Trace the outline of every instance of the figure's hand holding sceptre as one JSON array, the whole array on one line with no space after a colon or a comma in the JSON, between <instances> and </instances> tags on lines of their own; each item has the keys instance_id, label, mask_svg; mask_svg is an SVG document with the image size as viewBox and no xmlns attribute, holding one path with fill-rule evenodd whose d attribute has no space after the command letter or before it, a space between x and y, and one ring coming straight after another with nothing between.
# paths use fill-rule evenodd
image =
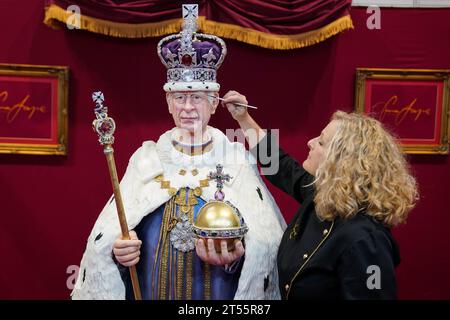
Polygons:
<instances>
[{"instance_id":1,"label":"figure's hand holding sceptre","mask_svg":"<svg viewBox=\"0 0 450 320\"><path fill-rule=\"evenodd\" d=\"M130 236L127 223L122 199L120 189L114 158L112 145L114 142L114 136L113 136L116 126L114 120L107 115L108 109L103 103L104 101L104 96L102 92L99 91L92 94L92 98L96 105L94 110L96 118L93 122L93 130L97 133L99 138L98 140L100 144L104 146L104 153L107 159L108 166L111 179L118 216L122 234L122 239L129 240ZM134 294L136 300L142 300L136 269L134 265L129 267Z\"/></svg>"}]
</instances>

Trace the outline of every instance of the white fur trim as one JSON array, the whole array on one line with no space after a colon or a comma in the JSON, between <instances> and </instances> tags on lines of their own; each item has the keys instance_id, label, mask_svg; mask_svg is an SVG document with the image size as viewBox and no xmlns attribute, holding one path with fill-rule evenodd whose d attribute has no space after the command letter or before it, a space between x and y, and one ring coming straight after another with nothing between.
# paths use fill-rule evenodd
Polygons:
<instances>
[{"instance_id":1,"label":"white fur trim","mask_svg":"<svg viewBox=\"0 0 450 320\"><path fill-rule=\"evenodd\" d=\"M220 84L219 84L215 82L167 82L163 87L163 88L166 92L187 91L209 91L218 92L220 89Z\"/></svg>"}]
</instances>

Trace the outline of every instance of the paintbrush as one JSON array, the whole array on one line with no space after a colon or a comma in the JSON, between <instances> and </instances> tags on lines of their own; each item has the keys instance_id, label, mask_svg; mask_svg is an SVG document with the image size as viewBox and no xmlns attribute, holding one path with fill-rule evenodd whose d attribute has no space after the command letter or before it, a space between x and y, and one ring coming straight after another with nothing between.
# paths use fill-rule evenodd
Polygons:
<instances>
[{"instance_id":1,"label":"paintbrush","mask_svg":"<svg viewBox=\"0 0 450 320\"><path fill-rule=\"evenodd\" d=\"M257 109L258 109L257 107L253 106L240 103L232 103L237 106L250 108ZM222 101L226 99L218 97L217 97L213 95L208 95L209 97L214 98L215 98Z\"/></svg>"}]
</instances>

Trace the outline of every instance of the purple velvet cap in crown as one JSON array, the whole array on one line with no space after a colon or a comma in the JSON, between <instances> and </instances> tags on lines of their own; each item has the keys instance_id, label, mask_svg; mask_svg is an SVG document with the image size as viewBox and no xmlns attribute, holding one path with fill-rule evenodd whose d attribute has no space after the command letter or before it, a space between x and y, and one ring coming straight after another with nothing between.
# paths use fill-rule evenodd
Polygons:
<instances>
[{"instance_id":1,"label":"purple velvet cap in crown","mask_svg":"<svg viewBox=\"0 0 450 320\"><path fill-rule=\"evenodd\" d=\"M216 82L217 76L216 72L224 60L226 53L226 46L223 40L216 36L197 33L197 25L198 9L197 5L183 5L183 19L184 19L182 31L178 34L167 36L160 41L157 47L158 56L167 69L167 82L164 86L165 92L180 91L219 91L220 85Z\"/></svg>"}]
</instances>

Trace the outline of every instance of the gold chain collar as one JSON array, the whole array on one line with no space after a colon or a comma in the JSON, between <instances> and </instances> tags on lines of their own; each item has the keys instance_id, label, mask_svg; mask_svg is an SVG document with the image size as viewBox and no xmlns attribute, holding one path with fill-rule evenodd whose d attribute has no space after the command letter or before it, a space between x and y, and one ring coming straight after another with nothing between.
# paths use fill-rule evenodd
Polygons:
<instances>
[{"instance_id":1,"label":"gold chain collar","mask_svg":"<svg viewBox=\"0 0 450 320\"><path fill-rule=\"evenodd\" d=\"M213 146L213 142L212 137L210 140L200 145L187 145L179 142L175 140L172 140L172 146L178 151L187 155L193 156L200 155L207 152L211 151Z\"/></svg>"}]
</instances>

